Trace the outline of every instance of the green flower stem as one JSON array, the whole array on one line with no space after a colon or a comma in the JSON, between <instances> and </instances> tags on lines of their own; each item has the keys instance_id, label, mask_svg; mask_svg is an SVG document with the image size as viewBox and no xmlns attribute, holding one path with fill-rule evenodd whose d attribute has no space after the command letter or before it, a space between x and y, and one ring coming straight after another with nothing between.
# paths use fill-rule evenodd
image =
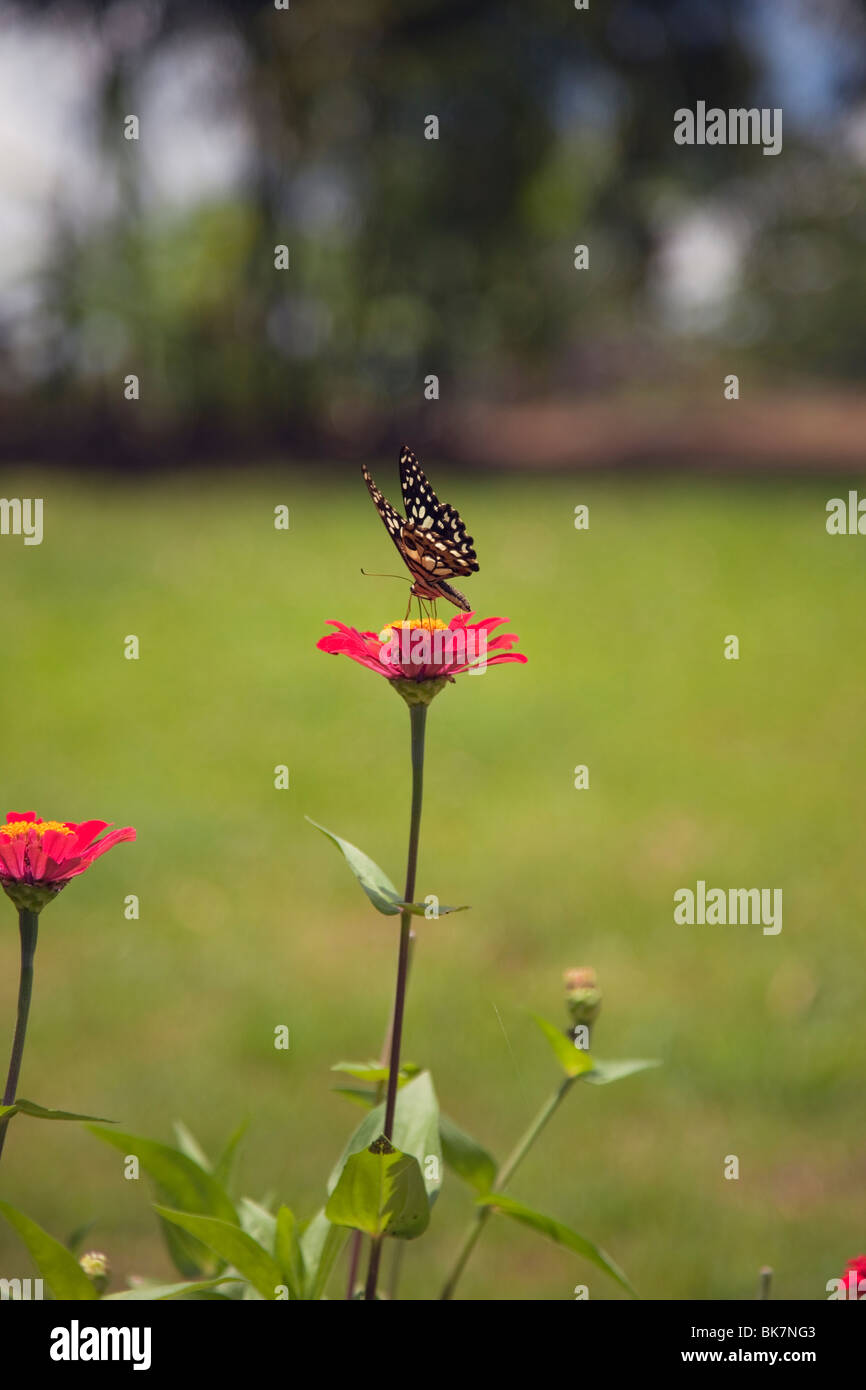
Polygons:
<instances>
[{"instance_id":1,"label":"green flower stem","mask_svg":"<svg viewBox=\"0 0 866 1390\"><path fill-rule=\"evenodd\" d=\"M383 1131L389 1141L392 1137L398 1085L403 1024L412 939L412 913L407 907L401 911L401 926L395 999L390 1032L390 1056ZM427 704L409 704L411 728L412 795L406 877L403 902L414 902L423 790L423 776ZM372 1242L364 1300L375 1300L383 1240L381 1236Z\"/></svg>"},{"instance_id":2,"label":"green flower stem","mask_svg":"<svg viewBox=\"0 0 866 1390\"><path fill-rule=\"evenodd\" d=\"M21 959L17 1019L5 1089L3 1095L2 1105L11 1105L15 1101L24 1048L33 981L34 960L38 929L38 912L21 908L19 912L19 926L21 946ZM9 1122L9 1118L0 1121L0 1155L2 1153Z\"/></svg>"},{"instance_id":3,"label":"green flower stem","mask_svg":"<svg viewBox=\"0 0 866 1390\"><path fill-rule=\"evenodd\" d=\"M391 1266L387 1281L387 1298L392 1301L396 1300L399 1282L402 1271L403 1258L406 1251L407 1242L396 1240L392 1242L393 1248Z\"/></svg>"},{"instance_id":4,"label":"green flower stem","mask_svg":"<svg viewBox=\"0 0 866 1390\"><path fill-rule=\"evenodd\" d=\"M349 1269L345 1299L351 1301L354 1297L363 1240L361 1231L354 1231L351 1239L349 1253ZM393 1032L394 1014L393 1007L379 1057L380 1066L385 1067L389 1062ZM405 1246L400 1242L395 1242L395 1268L392 1272L389 1297L394 1297L396 1290L396 1280L398 1276L399 1260ZM380 1105L383 1100L386 1082L381 1079L376 1086L373 1107ZM411 970L412 952L416 935L413 927L410 936L410 945L409 970Z\"/></svg>"},{"instance_id":5,"label":"green flower stem","mask_svg":"<svg viewBox=\"0 0 866 1390\"><path fill-rule=\"evenodd\" d=\"M363 1238L360 1230L355 1230L352 1234L349 1257L349 1268L346 1291L345 1300L352 1300L354 1296Z\"/></svg>"},{"instance_id":6,"label":"green flower stem","mask_svg":"<svg viewBox=\"0 0 866 1390\"><path fill-rule=\"evenodd\" d=\"M576 1077L565 1077L556 1090L545 1103L525 1133L497 1173L493 1187L494 1192L503 1192L519 1166L576 1080ZM455 1266L440 1295L440 1300L452 1299L457 1284L475 1246L493 1212L493 1207L479 1207L467 1232Z\"/></svg>"}]
</instances>

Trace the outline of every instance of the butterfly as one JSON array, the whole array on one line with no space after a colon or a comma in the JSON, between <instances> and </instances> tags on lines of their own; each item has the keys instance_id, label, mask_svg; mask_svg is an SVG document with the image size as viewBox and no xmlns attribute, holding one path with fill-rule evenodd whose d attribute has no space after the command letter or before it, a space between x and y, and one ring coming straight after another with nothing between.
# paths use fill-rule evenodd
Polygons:
<instances>
[{"instance_id":1,"label":"butterfly","mask_svg":"<svg viewBox=\"0 0 866 1390\"><path fill-rule=\"evenodd\" d=\"M464 611L471 611L471 606L463 594L445 582L455 576L466 576L479 570L472 536L468 535L463 522L455 508L439 501L413 452L403 444L399 458L400 481L406 514L405 518L386 500L364 464L362 471L373 501L387 530L413 577L412 594L421 598L446 598Z\"/></svg>"}]
</instances>

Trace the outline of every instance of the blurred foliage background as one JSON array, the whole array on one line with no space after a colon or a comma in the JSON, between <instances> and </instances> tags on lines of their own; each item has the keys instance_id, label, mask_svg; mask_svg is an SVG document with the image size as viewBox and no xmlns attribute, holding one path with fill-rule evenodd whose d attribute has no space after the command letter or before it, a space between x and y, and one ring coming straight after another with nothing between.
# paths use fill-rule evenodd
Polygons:
<instances>
[{"instance_id":1,"label":"blurred foliage background","mask_svg":"<svg viewBox=\"0 0 866 1390\"><path fill-rule=\"evenodd\" d=\"M0 441L4 496L45 498L44 544L0 537L6 679L0 686L5 808L136 825L138 843L117 848L44 913L22 1093L40 1103L109 1115L130 1131L168 1140L178 1117L213 1151L244 1114L243 1191L275 1194L308 1216L359 1112L328 1092L332 1062L377 1054L391 1001L396 936L304 813L355 841L400 879L408 813L408 722L402 703L374 675L314 650L328 617L373 629L403 613L405 591L357 572L393 568L395 558L358 477L359 456L395 498L392 446L404 435L475 536L482 569L466 588L481 614L506 612L530 662L449 687L433 705L419 886L473 911L421 926L409 1004L405 1055L432 1068L443 1108L503 1158L557 1078L527 1009L557 1017L566 967L595 966L606 999L595 1037L600 1056L660 1056L664 1067L606 1088L577 1087L512 1190L605 1246L647 1298L752 1298L761 1264L774 1265L778 1296L815 1299L863 1246L863 568L856 540L826 536L825 505L862 467L866 109L862 6L849 0L713 5L695 0L618 0L577 13L566 3L459 3L173 4L121 1L0 7L0 164L6 214L0 230ZM0 1170L3 1196L60 1236L89 1219L116 1275L169 1273L144 1183L124 1182L118 1158L76 1127L15 1120ZM492 1222L465 1276L464 1297L568 1299L580 1281L598 1298L618 1297L616 1286L526 1232ZM673 892L697 882L784 888L784 930L674 926ZM784 149L676 147L672 112L696 104L784 107ZM471 1204L456 1180L447 1183L426 1239L405 1253L405 1294L430 1297L453 1259ZM11 1036L18 944L10 905L0 972L0 1023ZM0 1228L0 1274L27 1268L20 1247ZM577 474L576 465L642 464L643 476ZM723 402L722 377L733 370L744 384L741 402ZM740 635L740 662L722 660L725 634ZM573 270L574 244L590 245L590 272ZM573 789L575 764L590 765L590 791ZM141 895L141 920L124 920L126 894ZM288 1054L271 1046L278 1023L292 1030ZM140 376L141 400L122 399L127 373ZM590 505L590 530L573 529L575 504ZM276 505L291 507L291 531L273 529ZM127 114L140 116L140 141L122 139ZM290 270L274 270L274 245L290 246ZM423 400L426 374L440 376L440 400ZM123 660L128 633L140 636L141 660ZM290 765L290 790L273 789L277 763ZM727 1154L740 1156L740 1181L722 1177Z\"/></svg>"},{"instance_id":2,"label":"blurred foliage background","mask_svg":"<svg viewBox=\"0 0 866 1390\"><path fill-rule=\"evenodd\" d=\"M614 440L623 397L644 422L668 404L721 400L723 375L740 372L746 398L850 386L862 376L866 311L864 176L866 157L866 16L859 0L730 0L618 0L580 12L561 0L320 0L279 12L271 4L115 2L7 6L0 135L7 208L0 300L0 417L7 456L21 447L143 467L199 449L241 458L267 443L323 458L380 447L412 427L457 459L495 463L496 451L462 430L467 406L566 401L573 409L560 428L566 440L581 433L580 402L611 399L607 427ZM767 158L758 146L676 146L674 110L702 101L721 108L783 108L783 153ZM123 377L140 376L141 402L124 400ZM590 247L590 270L574 270L574 245ZM440 380L439 403L424 402L424 378ZM290 269L274 270L274 246L289 247ZM123 138L127 114L140 119L139 140ZM439 140L424 139L427 116L439 118ZM594 440L591 459L613 445Z\"/></svg>"}]
</instances>

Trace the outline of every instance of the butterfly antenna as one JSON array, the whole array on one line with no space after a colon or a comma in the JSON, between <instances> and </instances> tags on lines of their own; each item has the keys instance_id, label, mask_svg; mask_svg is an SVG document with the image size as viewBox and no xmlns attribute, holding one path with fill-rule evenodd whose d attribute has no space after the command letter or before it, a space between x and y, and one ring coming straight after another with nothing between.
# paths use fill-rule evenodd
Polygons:
<instances>
[{"instance_id":1,"label":"butterfly antenna","mask_svg":"<svg viewBox=\"0 0 866 1390\"><path fill-rule=\"evenodd\" d=\"M387 577L397 579L412 584L413 581L409 577L401 575L383 574L372 572L368 572L361 567L361 573L366 577Z\"/></svg>"}]
</instances>

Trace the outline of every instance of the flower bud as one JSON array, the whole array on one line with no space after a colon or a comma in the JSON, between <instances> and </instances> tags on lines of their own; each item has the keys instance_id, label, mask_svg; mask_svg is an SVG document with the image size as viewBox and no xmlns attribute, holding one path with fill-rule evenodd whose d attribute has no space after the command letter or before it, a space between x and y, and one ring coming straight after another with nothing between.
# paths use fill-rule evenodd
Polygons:
<instances>
[{"instance_id":1,"label":"flower bud","mask_svg":"<svg viewBox=\"0 0 866 1390\"><path fill-rule=\"evenodd\" d=\"M566 1006L573 1025L591 1025L596 1019L600 1011L602 999L601 992L598 988L594 970L590 968L572 968L565 972L564 978L566 994Z\"/></svg>"},{"instance_id":2,"label":"flower bud","mask_svg":"<svg viewBox=\"0 0 866 1390\"><path fill-rule=\"evenodd\" d=\"M108 1287L109 1263L107 1256L103 1252L91 1251L82 1255L79 1260L79 1265L101 1294Z\"/></svg>"}]
</instances>

